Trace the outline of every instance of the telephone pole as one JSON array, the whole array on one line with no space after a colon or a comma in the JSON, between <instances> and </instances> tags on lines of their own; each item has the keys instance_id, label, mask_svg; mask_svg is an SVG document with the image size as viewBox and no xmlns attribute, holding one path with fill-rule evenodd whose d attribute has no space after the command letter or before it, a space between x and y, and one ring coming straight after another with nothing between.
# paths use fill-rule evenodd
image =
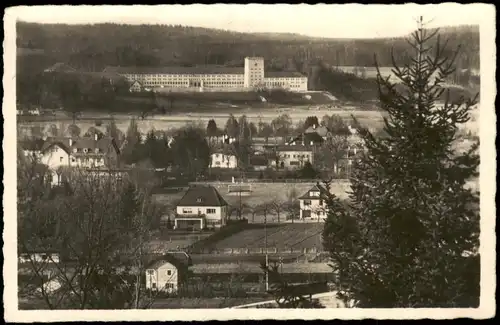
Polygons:
<instances>
[{"instance_id":1,"label":"telephone pole","mask_svg":"<svg viewBox=\"0 0 500 325\"><path fill-rule=\"evenodd\" d=\"M269 274L268 267L268 259L267 240L267 214L265 214L265 252L265 256L266 274L265 284L266 292L270 291L269 290L269 281L268 272Z\"/></svg>"}]
</instances>

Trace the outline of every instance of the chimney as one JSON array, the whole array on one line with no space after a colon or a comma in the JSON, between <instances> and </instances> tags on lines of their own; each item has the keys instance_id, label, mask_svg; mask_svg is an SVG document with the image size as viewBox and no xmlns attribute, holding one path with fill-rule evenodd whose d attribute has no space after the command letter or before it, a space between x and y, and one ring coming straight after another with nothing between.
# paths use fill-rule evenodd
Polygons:
<instances>
[{"instance_id":1,"label":"chimney","mask_svg":"<svg viewBox=\"0 0 500 325\"><path fill-rule=\"evenodd\" d=\"M98 136L97 131L94 135L95 142L96 141L98 141Z\"/></svg>"},{"instance_id":2,"label":"chimney","mask_svg":"<svg viewBox=\"0 0 500 325\"><path fill-rule=\"evenodd\" d=\"M71 147L73 143L73 142L72 138L69 138L69 146Z\"/></svg>"}]
</instances>

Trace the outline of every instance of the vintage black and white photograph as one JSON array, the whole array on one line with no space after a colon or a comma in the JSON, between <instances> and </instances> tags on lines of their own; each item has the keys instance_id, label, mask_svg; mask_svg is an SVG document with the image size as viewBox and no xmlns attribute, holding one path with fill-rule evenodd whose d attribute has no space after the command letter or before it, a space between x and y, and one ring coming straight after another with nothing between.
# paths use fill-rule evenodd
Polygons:
<instances>
[{"instance_id":1,"label":"vintage black and white photograph","mask_svg":"<svg viewBox=\"0 0 500 325\"><path fill-rule=\"evenodd\" d=\"M447 4L427 5L279 5L49 6L13 7L5 11L4 72L4 257L5 305L13 320L50 321L48 314L58 320L129 320L118 313L134 309L134 320L261 319L377 318L377 309L385 309L390 318L487 318L495 315L495 146L495 7L483 4Z\"/></svg>"}]
</instances>

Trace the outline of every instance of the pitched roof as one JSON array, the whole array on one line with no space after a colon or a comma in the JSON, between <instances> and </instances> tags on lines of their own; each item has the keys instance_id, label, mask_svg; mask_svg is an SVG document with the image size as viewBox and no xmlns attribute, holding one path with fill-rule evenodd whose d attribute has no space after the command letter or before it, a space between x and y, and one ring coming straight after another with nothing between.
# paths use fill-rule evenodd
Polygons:
<instances>
[{"instance_id":1,"label":"pitched roof","mask_svg":"<svg viewBox=\"0 0 500 325\"><path fill-rule=\"evenodd\" d=\"M328 193L328 190L321 185L320 184L316 184L300 197L298 198L299 200L310 199L319 199L323 196ZM311 191L312 192L320 192L320 197L314 196L310 196Z\"/></svg>"},{"instance_id":2,"label":"pitched roof","mask_svg":"<svg viewBox=\"0 0 500 325\"><path fill-rule=\"evenodd\" d=\"M124 74L243 74L245 69L238 67L229 67L213 65L199 65L201 66L187 67L178 66L156 67L124 67L110 66L105 68L103 72L111 73Z\"/></svg>"},{"instance_id":3,"label":"pitched roof","mask_svg":"<svg viewBox=\"0 0 500 325\"><path fill-rule=\"evenodd\" d=\"M320 125L322 126L311 126L304 131L304 133L316 133L322 137L326 137L330 131L329 130L326 126Z\"/></svg>"},{"instance_id":4,"label":"pitched roof","mask_svg":"<svg viewBox=\"0 0 500 325\"><path fill-rule=\"evenodd\" d=\"M312 152L312 147L311 147L308 145L296 144L298 145L278 145L277 147L277 151L282 152Z\"/></svg>"},{"instance_id":5,"label":"pitched roof","mask_svg":"<svg viewBox=\"0 0 500 325\"><path fill-rule=\"evenodd\" d=\"M67 64L62 62L59 62L45 69L44 72L74 72L77 70Z\"/></svg>"},{"instance_id":6,"label":"pitched roof","mask_svg":"<svg viewBox=\"0 0 500 325\"><path fill-rule=\"evenodd\" d=\"M110 146L115 147L115 150L119 151L118 147L113 139L109 137L104 137L97 140L91 137L74 138L66 137L50 137L52 138L47 138L42 147L40 151L44 151L56 144L60 146L64 150L68 153L71 153L75 148L80 149L89 149L93 152L89 152L89 154L95 154L95 149L99 148L101 154L105 154ZM70 144L70 140L72 140L71 146Z\"/></svg>"},{"instance_id":7,"label":"pitched roof","mask_svg":"<svg viewBox=\"0 0 500 325\"><path fill-rule=\"evenodd\" d=\"M136 81L133 82L130 87L132 87L137 84L141 87L143 87L143 86L140 82L136 80Z\"/></svg>"},{"instance_id":8,"label":"pitched roof","mask_svg":"<svg viewBox=\"0 0 500 325\"><path fill-rule=\"evenodd\" d=\"M149 259L149 262L145 264L147 265L146 269L157 269L166 263L170 263L178 269L186 268L191 265L191 260L189 256L183 252L181 252L185 254L178 254L178 252L168 252L164 254L151 254L148 259Z\"/></svg>"},{"instance_id":9,"label":"pitched roof","mask_svg":"<svg viewBox=\"0 0 500 325\"><path fill-rule=\"evenodd\" d=\"M264 77L267 78L304 78L307 77L298 72L294 71L266 71Z\"/></svg>"},{"instance_id":10,"label":"pitched roof","mask_svg":"<svg viewBox=\"0 0 500 325\"><path fill-rule=\"evenodd\" d=\"M223 154L233 156L235 156L234 151L234 145L232 144L224 144L226 143L218 145L213 149L213 153Z\"/></svg>"},{"instance_id":11,"label":"pitched roof","mask_svg":"<svg viewBox=\"0 0 500 325\"><path fill-rule=\"evenodd\" d=\"M314 132L315 133L308 133L300 134L294 138L290 141L287 143L300 142L302 141L302 138L304 138L304 142L309 145L312 141L315 144L320 144L324 142L325 141L318 133Z\"/></svg>"},{"instance_id":12,"label":"pitched roof","mask_svg":"<svg viewBox=\"0 0 500 325\"><path fill-rule=\"evenodd\" d=\"M213 186L193 186L188 189L177 205L178 206L191 206L195 207L212 206L225 206L229 204L225 200Z\"/></svg>"}]
</instances>

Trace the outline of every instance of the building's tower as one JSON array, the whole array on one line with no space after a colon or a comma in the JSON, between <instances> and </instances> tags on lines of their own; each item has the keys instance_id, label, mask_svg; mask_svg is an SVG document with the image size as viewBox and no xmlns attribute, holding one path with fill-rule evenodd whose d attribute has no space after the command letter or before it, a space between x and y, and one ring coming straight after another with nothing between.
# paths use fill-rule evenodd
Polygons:
<instances>
[{"instance_id":1,"label":"building's tower","mask_svg":"<svg viewBox=\"0 0 500 325\"><path fill-rule=\"evenodd\" d=\"M244 76L244 88L253 88L260 85L264 84L264 59L261 57L245 57Z\"/></svg>"}]
</instances>

